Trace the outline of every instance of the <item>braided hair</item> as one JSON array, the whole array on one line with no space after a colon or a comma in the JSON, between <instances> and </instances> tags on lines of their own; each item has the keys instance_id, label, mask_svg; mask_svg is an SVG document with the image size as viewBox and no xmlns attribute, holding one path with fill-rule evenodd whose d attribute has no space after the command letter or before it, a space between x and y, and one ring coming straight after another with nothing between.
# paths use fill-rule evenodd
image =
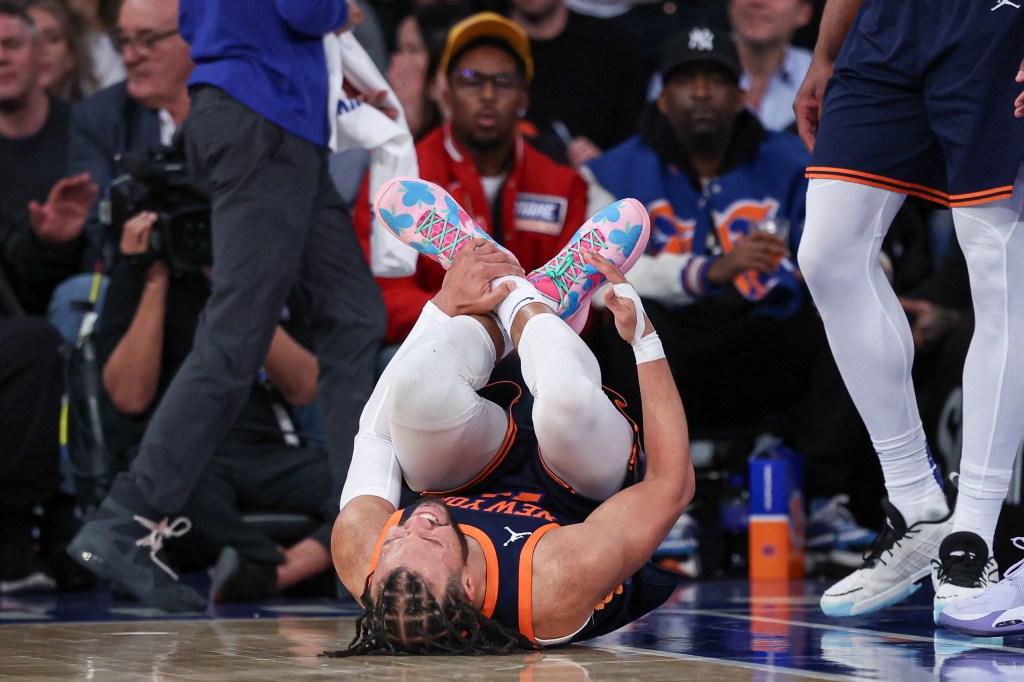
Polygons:
<instances>
[{"instance_id":1,"label":"braided hair","mask_svg":"<svg viewBox=\"0 0 1024 682\"><path fill-rule=\"evenodd\" d=\"M366 612L356 620L356 633L348 649L320 654L329 657L347 657L361 655L411 655L438 654L461 655L501 655L536 650L536 646L520 633L512 630L485 616L470 603L456 576L447 585L443 602L439 602L428 590L421 576L405 568L398 568L382 578L383 584L377 600L373 600L369 584L361 597Z\"/></svg>"}]
</instances>

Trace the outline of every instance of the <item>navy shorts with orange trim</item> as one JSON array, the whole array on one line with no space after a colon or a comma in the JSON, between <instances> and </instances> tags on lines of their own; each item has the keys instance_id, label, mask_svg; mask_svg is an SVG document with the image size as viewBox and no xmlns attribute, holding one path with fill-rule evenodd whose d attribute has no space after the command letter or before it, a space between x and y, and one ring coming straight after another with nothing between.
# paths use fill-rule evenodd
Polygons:
<instances>
[{"instance_id":1,"label":"navy shorts with orange trim","mask_svg":"<svg viewBox=\"0 0 1024 682\"><path fill-rule=\"evenodd\" d=\"M837 178L931 199L944 205L961 206L1008 198L1024 156L1024 120L1013 117L1013 102L1024 86L1014 81L1024 55L1024 2L995 0L865 0L843 45L833 75L827 85L818 134L807 175L811 178Z\"/></svg>"}]
</instances>

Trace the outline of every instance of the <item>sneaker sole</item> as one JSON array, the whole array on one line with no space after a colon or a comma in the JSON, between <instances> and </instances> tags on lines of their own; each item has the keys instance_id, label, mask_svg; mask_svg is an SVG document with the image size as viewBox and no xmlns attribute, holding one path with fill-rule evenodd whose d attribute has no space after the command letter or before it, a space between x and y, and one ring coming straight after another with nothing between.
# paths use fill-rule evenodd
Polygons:
<instances>
[{"instance_id":1,"label":"sneaker sole","mask_svg":"<svg viewBox=\"0 0 1024 682\"><path fill-rule=\"evenodd\" d=\"M1024 622L997 628L997 627L969 623L955 620L950 616L940 612L937 624L961 634L977 637L1004 636L1011 636L1024 633ZM992 617L983 617L977 621L985 620L992 621Z\"/></svg>"},{"instance_id":2,"label":"sneaker sole","mask_svg":"<svg viewBox=\"0 0 1024 682\"><path fill-rule=\"evenodd\" d=\"M930 570L926 570L920 575L908 581L900 583L889 589L871 598L862 601L850 600L827 602L824 594L820 603L820 608L825 615L831 617L852 617L872 613L883 609L901 602L916 592L922 585L922 581L930 575Z\"/></svg>"},{"instance_id":3,"label":"sneaker sole","mask_svg":"<svg viewBox=\"0 0 1024 682\"><path fill-rule=\"evenodd\" d=\"M56 581L45 573L37 572L19 579L0 581L0 594L10 595L11 594L55 592L57 586Z\"/></svg>"}]
</instances>

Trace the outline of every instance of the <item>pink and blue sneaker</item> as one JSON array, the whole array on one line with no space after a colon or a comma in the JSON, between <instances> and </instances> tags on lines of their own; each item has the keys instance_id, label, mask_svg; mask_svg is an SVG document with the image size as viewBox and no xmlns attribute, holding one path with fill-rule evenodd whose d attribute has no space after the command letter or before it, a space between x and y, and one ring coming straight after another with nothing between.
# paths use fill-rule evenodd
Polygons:
<instances>
[{"instance_id":1,"label":"pink and blue sneaker","mask_svg":"<svg viewBox=\"0 0 1024 682\"><path fill-rule=\"evenodd\" d=\"M379 221L399 239L448 269L457 253L473 238L485 238L504 250L518 262L513 255L494 241L443 188L428 181L415 178L399 177L389 181L380 188L374 200L374 209Z\"/></svg>"},{"instance_id":2,"label":"pink and blue sneaker","mask_svg":"<svg viewBox=\"0 0 1024 682\"><path fill-rule=\"evenodd\" d=\"M595 251L616 264L625 274L645 250L650 231L649 217L642 204L634 199L622 199L600 211L579 228L565 248L550 261L527 276L543 295L551 300L557 314L579 333L587 319L590 297L606 280L598 270L583 260L583 251ZM456 255L472 238L486 238L518 261L513 254L493 240L444 189L426 180L400 177L390 180L381 187L373 202L378 220L400 240L448 269Z\"/></svg>"},{"instance_id":3,"label":"pink and blue sneaker","mask_svg":"<svg viewBox=\"0 0 1024 682\"><path fill-rule=\"evenodd\" d=\"M625 274L645 251L650 232L650 220L645 208L638 200L627 198L615 202L601 210L580 227L563 250L543 266L530 273L526 278L544 295L556 303L556 313L579 334L588 318L590 297L606 282L606 278L595 268L584 261L584 251L594 251L612 262Z\"/></svg>"}]
</instances>

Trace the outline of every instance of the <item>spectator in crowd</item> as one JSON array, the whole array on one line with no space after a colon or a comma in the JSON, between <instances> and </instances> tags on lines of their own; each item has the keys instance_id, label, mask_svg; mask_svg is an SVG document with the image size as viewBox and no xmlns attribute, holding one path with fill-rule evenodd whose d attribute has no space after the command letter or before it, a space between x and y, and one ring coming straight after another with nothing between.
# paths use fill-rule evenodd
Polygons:
<instances>
[{"instance_id":1,"label":"spectator in crowd","mask_svg":"<svg viewBox=\"0 0 1024 682\"><path fill-rule=\"evenodd\" d=\"M869 444L829 353L824 333L791 257L800 236L804 213L806 153L795 135L766 131L744 104L738 55L728 34L702 25L672 36L664 45L661 72L665 85L657 101L646 112L638 135L588 164L588 173L615 197L636 197L644 203L652 217L652 246L630 271L630 279L662 337L695 434L751 436L767 429L791 443L804 455L808 471L808 497L831 498L845 492L856 461L871 461ZM631 363L606 344L605 379L636 411L641 405ZM847 513L831 517L859 535L852 544L831 547L858 556L873 534L857 528ZM788 237L772 230L787 225Z\"/></svg>"},{"instance_id":2,"label":"spectator in crowd","mask_svg":"<svg viewBox=\"0 0 1024 682\"><path fill-rule=\"evenodd\" d=\"M175 131L188 113L190 105L187 83L193 68L188 46L179 34L177 26L177 3L158 0L124 0L119 12L113 37L127 67L127 78L73 107L67 167L70 174L86 172L103 188L122 173L114 159L119 155L142 155L170 144ZM97 211L93 210L86 228L89 242L87 259L94 259L100 256L104 238ZM107 244L108 251L117 245Z\"/></svg>"},{"instance_id":3,"label":"spectator in crowd","mask_svg":"<svg viewBox=\"0 0 1024 682\"><path fill-rule=\"evenodd\" d=\"M807 25L815 14L812 0L728 0L729 15L740 60L744 71L739 84L744 89L746 105L757 114L765 128L776 131L789 129L795 132L795 116L791 105L811 62L811 50L791 45L797 30Z\"/></svg>"},{"instance_id":4,"label":"spectator in crowd","mask_svg":"<svg viewBox=\"0 0 1024 682\"><path fill-rule=\"evenodd\" d=\"M726 30L729 26L725 3L716 0L565 0L570 10L586 15L609 20L616 31L622 34L638 58L642 76L646 78L658 71L659 48L669 36L687 26L699 23Z\"/></svg>"},{"instance_id":5,"label":"spectator in crowd","mask_svg":"<svg viewBox=\"0 0 1024 682\"><path fill-rule=\"evenodd\" d=\"M191 546L210 547L221 556L213 575L212 601L264 598L329 568L330 527L337 512L337 502L330 499L331 479L325 452L303 446L290 412L291 405L309 404L316 395L317 363L315 356L295 339L304 336L306 316L298 296L291 297L259 376L253 375L250 394L239 417L221 441L181 512L196 526L198 538L189 538ZM105 420L105 437L114 457L123 463L136 448L145 425L190 350L199 317L211 291L207 272L192 270L172 275L169 264L150 252L150 234L157 216L147 211L126 221L120 243L121 257L114 267L95 336L104 385L114 410ZM242 519L242 511L298 512L322 521L313 535L282 551L270 537Z\"/></svg>"},{"instance_id":6,"label":"spectator in crowd","mask_svg":"<svg viewBox=\"0 0 1024 682\"><path fill-rule=\"evenodd\" d=\"M64 559L64 545L70 538L49 532L57 528L70 528L71 517L59 519L55 500L57 496L59 453L58 446L58 421L63 385L62 363L58 350L60 336L42 317L51 292L58 282L77 271L79 259L67 236L79 234L97 190L85 176L57 182L43 206L33 205L29 218L0 199L0 594L81 586L81 577ZM44 513L40 544L42 556L33 547L34 508L42 506ZM8 16L0 4L0 28ZM62 511L70 513L68 506L60 505Z\"/></svg>"},{"instance_id":7,"label":"spectator in crowd","mask_svg":"<svg viewBox=\"0 0 1024 682\"><path fill-rule=\"evenodd\" d=\"M645 100L646 77L630 47L609 22L572 12L562 0L510 0L510 17L524 29L529 38L536 74L529 87L530 105L525 117L545 140L545 148L557 149L576 168L635 133L639 114Z\"/></svg>"},{"instance_id":8,"label":"spectator in crowd","mask_svg":"<svg viewBox=\"0 0 1024 682\"><path fill-rule=\"evenodd\" d=\"M529 41L521 27L497 14L485 12L470 17L452 27L440 63L450 85L444 96L453 118L423 138L416 147L421 177L446 188L484 230L515 254L527 271L547 262L586 217L587 190L585 181L571 168L555 163L524 139L517 126L529 101L527 88L534 73ZM422 256L412 277L379 279L388 310L388 343L400 343L410 331L425 303L439 291L445 271L438 265ZM366 214L356 217L363 231L370 222ZM369 203L361 200L358 205L363 211Z\"/></svg>"},{"instance_id":9,"label":"spectator in crowd","mask_svg":"<svg viewBox=\"0 0 1024 682\"><path fill-rule=\"evenodd\" d=\"M111 86L125 78L125 69L121 57L110 35L110 31L116 24L118 10L122 0L68 0L68 5L72 11L80 17L84 23L83 37L92 67L92 75L99 89Z\"/></svg>"},{"instance_id":10,"label":"spectator in crowd","mask_svg":"<svg viewBox=\"0 0 1024 682\"><path fill-rule=\"evenodd\" d=\"M139 452L68 548L74 558L92 571L120 585L148 605L172 611L202 610L207 600L161 571L157 546L171 529L160 521L182 508L209 462L220 439L236 421L269 350L289 292L297 286L309 299L319 370L319 387L332 481L338 495L347 471L360 410L372 388L375 358L384 326L382 300L328 170L328 156L334 105L324 35L346 27L350 5L343 1L263 0L241 4L227 0L182 0L179 12L180 36L190 43L196 66L190 79L191 109L181 131L189 172L195 184L210 195L213 267L210 296L198 323L192 347L148 423ZM129 27L122 12L122 45L151 50L180 37L175 24ZM140 547L155 542L152 554Z\"/></svg>"},{"instance_id":11,"label":"spectator in crowd","mask_svg":"<svg viewBox=\"0 0 1024 682\"><path fill-rule=\"evenodd\" d=\"M70 101L78 101L98 90L98 83L92 69L91 57L85 42L85 34L82 19L59 0L29 0L26 5L29 14L37 26L42 38L42 64L40 76L49 93L56 97Z\"/></svg>"},{"instance_id":12,"label":"spectator in crowd","mask_svg":"<svg viewBox=\"0 0 1024 682\"><path fill-rule=\"evenodd\" d=\"M25 9L19 4L4 0L0 4L0 39L3 43L0 66L6 77L0 80L0 195L13 211L20 212L22 221L27 223L29 201L40 203L45 200L56 181L64 176L68 145L69 105L48 94L42 72L43 44L40 32Z\"/></svg>"},{"instance_id":13,"label":"spectator in crowd","mask_svg":"<svg viewBox=\"0 0 1024 682\"><path fill-rule=\"evenodd\" d=\"M387 72L387 77L402 105L414 139L419 139L449 118L442 110L443 103L441 93L445 86L444 79L438 77L438 68L448 33L453 24L472 13L467 2L446 2L418 7L399 22L396 33L395 50L392 54Z\"/></svg>"}]
</instances>

